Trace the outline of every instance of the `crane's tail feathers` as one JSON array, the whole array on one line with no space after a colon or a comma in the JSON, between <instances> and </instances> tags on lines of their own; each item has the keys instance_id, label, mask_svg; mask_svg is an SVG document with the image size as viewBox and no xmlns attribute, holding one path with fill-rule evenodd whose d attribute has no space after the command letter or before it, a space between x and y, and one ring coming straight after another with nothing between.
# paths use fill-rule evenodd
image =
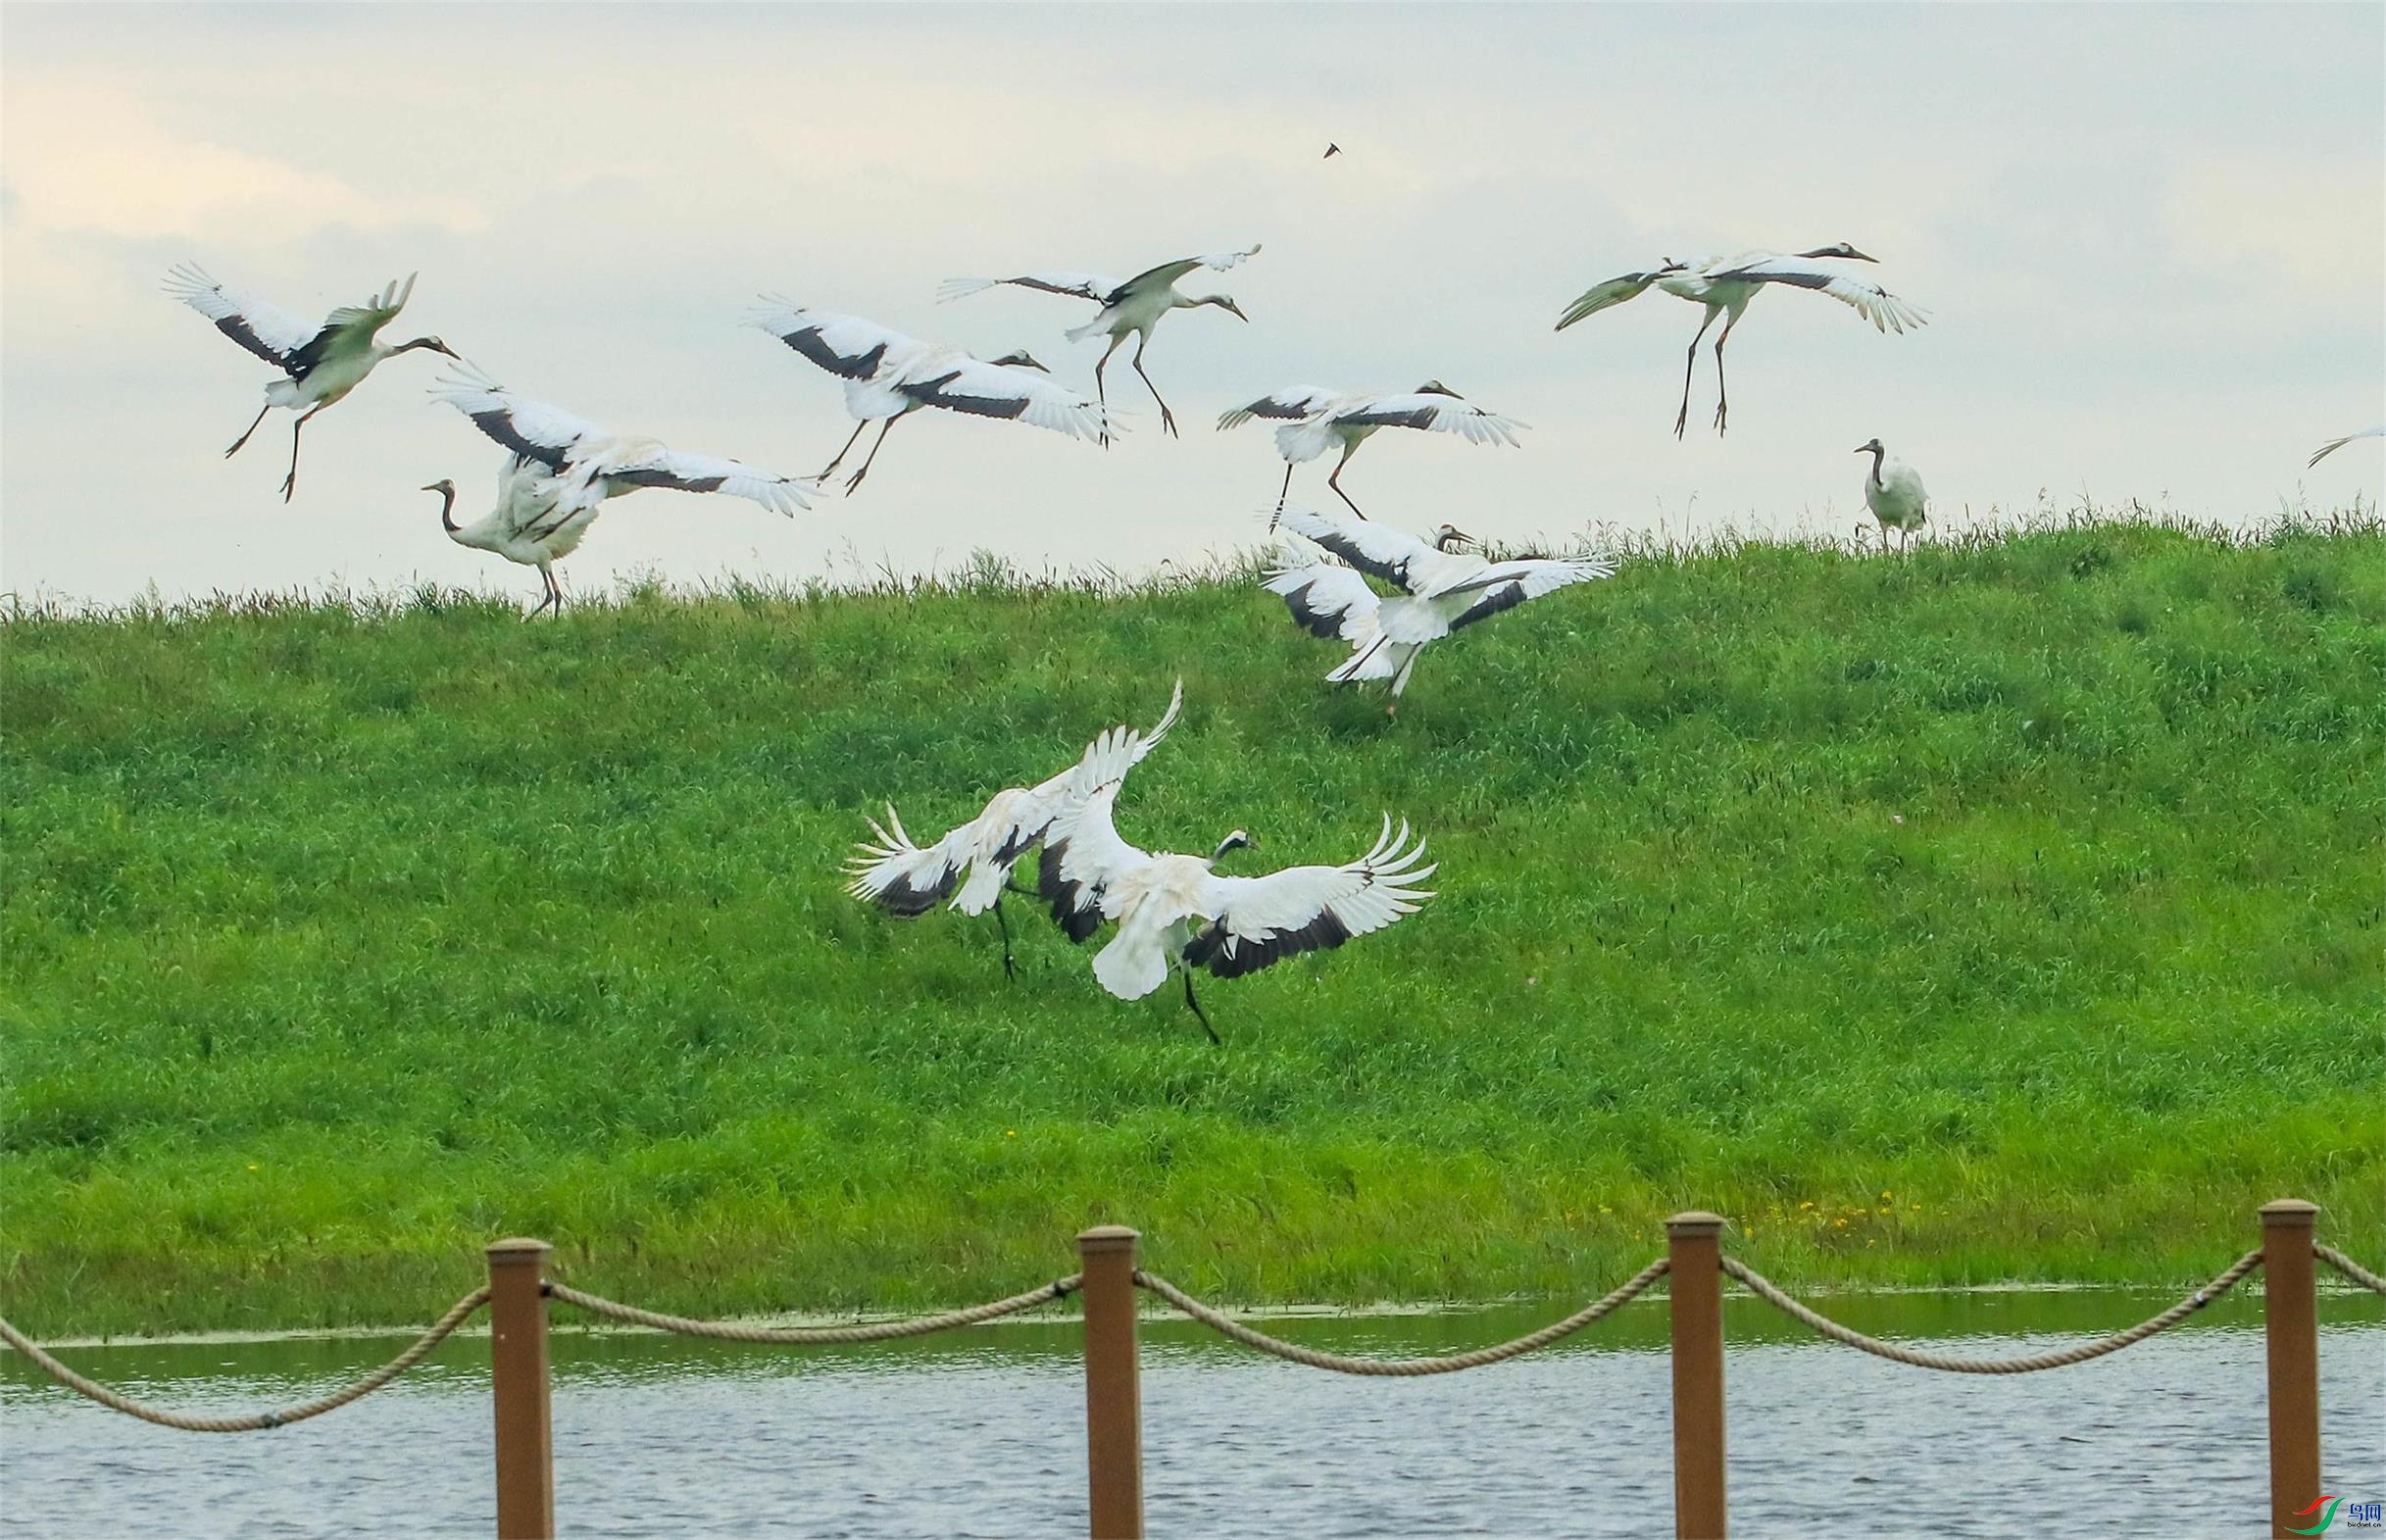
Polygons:
<instances>
[{"instance_id":1,"label":"crane's tail feathers","mask_svg":"<svg viewBox=\"0 0 2386 1540\"><path fill-rule=\"evenodd\" d=\"M1110 328L1097 318L1095 321L1068 329L1064 333L1065 338L1071 342L1079 342L1108 334Z\"/></svg>"},{"instance_id":2,"label":"crane's tail feathers","mask_svg":"<svg viewBox=\"0 0 2386 1540\"><path fill-rule=\"evenodd\" d=\"M986 278L949 278L939 284L936 294L936 303L945 303L974 294L997 285L1002 280Z\"/></svg>"}]
</instances>

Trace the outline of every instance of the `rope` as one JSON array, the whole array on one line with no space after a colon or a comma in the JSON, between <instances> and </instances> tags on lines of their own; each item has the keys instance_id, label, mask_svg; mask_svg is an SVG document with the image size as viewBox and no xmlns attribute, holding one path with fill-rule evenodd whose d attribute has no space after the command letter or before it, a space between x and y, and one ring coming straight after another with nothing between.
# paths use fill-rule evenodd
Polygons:
<instances>
[{"instance_id":1,"label":"rope","mask_svg":"<svg viewBox=\"0 0 2386 1540\"><path fill-rule=\"evenodd\" d=\"M693 1319L652 1312L591 1295L559 1283L549 1283L545 1291L555 1299L610 1318L671 1333L738 1342L791 1344L849 1344L919 1336L983 1322L1066 1297L1081 1288L1083 1274L1073 1274L1015 1296L933 1316L855 1326L778 1328Z\"/></svg>"},{"instance_id":2,"label":"rope","mask_svg":"<svg viewBox=\"0 0 2386 1540\"><path fill-rule=\"evenodd\" d=\"M2313 1255L2357 1284L2386 1296L2386 1278L2363 1267L2343 1253L2324 1245L2313 1245Z\"/></svg>"},{"instance_id":3,"label":"rope","mask_svg":"<svg viewBox=\"0 0 2386 1540\"><path fill-rule=\"evenodd\" d=\"M34 1344L5 1319L0 1319L0 1337L65 1386L104 1406L154 1424L189 1432L245 1432L279 1427L332 1412L378 1390L418 1364L491 1297L485 1285L465 1296L415 1342L386 1365L333 1394L296 1406L239 1416L199 1416L180 1414L139 1403L76 1372Z\"/></svg>"},{"instance_id":4,"label":"rope","mask_svg":"<svg viewBox=\"0 0 2386 1540\"><path fill-rule=\"evenodd\" d=\"M1404 1360L1359 1359L1328 1353L1283 1341L1243 1324L1189 1296L1164 1278L1137 1269L1133 1281L1197 1321L1261 1352L1313 1367L1356 1375L1409 1377L1464 1370L1501 1362L1553 1343L1607 1316L1647 1289L1669 1269L1669 1260L1661 1257L1613 1292L1570 1316L1519 1338L1478 1350L1445 1356Z\"/></svg>"},{"instance_id":5,"label":"rope","mask_svg":"<svg viewBox=\"0 0 2386 1540\"><path fill-rule=\"evenodd\" d=\"M2227 1291L2262 1263L2263 1254L2259 1250L2249 1252L2204 1287L2151 1318L2113 1335L2048 1353L2006 1359L1979 1359L1949 1356L1909 1349L1862 1334L1825 1316L1788 1295L1729 1255L1721 1258L1721 1268L1763 1299L1828 1338L1885 1359L1916 1366L1963 1373L2005 1374L2034 1371L2083 1363L2132 1345L2180 1322Z\"/></svg>"}]
</instances>

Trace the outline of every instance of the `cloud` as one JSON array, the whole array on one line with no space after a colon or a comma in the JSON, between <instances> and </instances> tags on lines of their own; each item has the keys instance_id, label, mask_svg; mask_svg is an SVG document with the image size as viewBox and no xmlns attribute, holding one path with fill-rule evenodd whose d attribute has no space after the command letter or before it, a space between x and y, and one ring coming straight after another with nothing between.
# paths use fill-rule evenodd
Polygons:
<instances>
[{"instance_id":1,"label":"cloud","mask_svg":"<svg viewBox=\"0 0 2386 1540\"><path fill-rule=\"evenodd\" d=\"M6 108L10 148L5 213L13 231L94 233L136 240L164 237L291 240L336 224L368 227L425 224L469 232L481 223L470 205L376 196L346 181L237 148L179 136L158 124L139 97L122 87L83 80L11 80Z\"/></svg>"}]
</instances>

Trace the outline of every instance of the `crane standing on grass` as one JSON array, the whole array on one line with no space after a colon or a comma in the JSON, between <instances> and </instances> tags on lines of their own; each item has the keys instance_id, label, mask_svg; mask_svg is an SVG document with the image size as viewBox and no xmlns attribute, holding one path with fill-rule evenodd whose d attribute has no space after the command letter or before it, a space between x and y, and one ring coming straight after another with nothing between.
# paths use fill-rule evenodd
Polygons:
<instances>
[{"instance_id":1,"label":"crane standing on grass","mask_svg":"<svg viewBox=\"0 0 2386 1540\"><path fill-rule=\"evenodd\" d=\"M376 341L376 334L405 308L418 274L410 274L402 288L393 281L365 305L334 308L320 325L313 325L266 302L228 290L192 263L171 269L166 289L215 323L219 330L249 352L281 370L286 376L267 384L266 403L250 425L224 453L227 459L242 448L274 406L302 412L294 424L290 468L280 488L285 503L293 498L302 428L316 414L346 397L385 358L417 349L433 351L453 359L458 356L438 337L425 335L395 345Z\"/></svg>"},{"instance_id":2,"label":"crane standing on grass","mask_svg":"<svg viewBox=\"0 0 2386 1540\"><path fill-rule=\"evenodd\" d=\"M1052 381L1045 367L1022 350L992 361L980 361L960 348L923 342L858 317L806 309L778 297L767 297L749 323L778 338L800 356L843 380L847 411L858 421L854 433L816 480L825 482L872 421L883 424L869 454L845 485L849 494L862 483L895 420L931 407L981 417L1019 421L1075 437L1099 437L1110 429L1106 410Z\"/></svg>"},{"instance_id":3,"label":"crane standing on grass","mask_svg":"<svg viewBox=\"0 0 2386 1540\"><path fill-rule=\"evenodd\" d=\"M1683 264L1666 258L1656 268L1617 276L1590 288L1566 309L1555 329L1562 330L1594 314L1635 298L1651 286L1705 307L1704 320L1687 352L1683 392L1674 431L1678 440L1685 431L1690 386L1699 343L1718 314L1729 316L1714 349L1717 372L1718 401L1714 425L1720 434L1727 422L1727 393L1724 380L1723 346L1754 297L1768 283L1817 290L1852 307L1879 330L1900 332L1926 324L1926 314L1872 282L1826 264L1833 261L1876 262L1845 242L1793 255L1758 251Z\"/></svg>"},{"instance_id":4,"label":"crane standing on grass","mask_svg":"<svg viewBox=\"0 0 2386 1540\"><path fill-rule=\"evenodd\" d=\"M1064 333L1072 342L1108 335L1112 340L1096 367L1097 402L1106 406L1104 367L1129 334L1138 339L1130 362L1160 407L1165 431L1173 436L1177 432L1171 412L1143 368L1143 354L1158 322L1174 310L1216 306L1248 323L1232 297L1222 294L1186 296L1175 289L1176 281L1200 267L1224 272L1260 252L1260 244L1245 250L1189 257L1164 263L1126 280L1074 272L1044 271L1003 278L963 278L947 280L938 290L941 303L1005 283L1094 301L1102 308L1089 322Z\"/></svg>"},{"instance_id":5,"label":"crane standing on grass","mask_svg":"<svg viewBox=\"0 0 2386 1540\"><path fill-rule=\"evenodd\" d=\"M1853 452L1874 457L1864 483L1864 502L1880 526L1883 554L1889 551L1888 532L1893 527L1901 532L1900 550L1909 549L1913 535L1926 524L1927 494L1918 473L1903 461L1889 459L1877 436Z\"/></svg>"},{"instance_id":6,"label":"crane standing on grass","mask_svg":"<svg viewBox=\"0 0 2386 1540\"><path fill-rule=\"evenodd\" d=\"M1342 395L1320 387L1299 386L1273 393L1222 414L1216 427L1224 432L1256 418L1282 422L1275 434L1278 452L1288 465L1275 511L1281 516L1294 469L1338 444L1342 452L1326 484L1361 520L1367 517L1340 487L1337 478L1359 447L1382 427L1395 426L1426 431L1457 433L1470 443L1517 446L1516 433L1528 425L1471 405L1436 378L1403 394Z\"/></svg>"},{"instance_id":7,"label":"crane standing on grass","mask_svg":"<svg viewBox=\"0 0 2386 1540\"><path fill-rule=\"evenodd\" d=\"M499 501L494 511L469 525L459 525L452 517L457 491L452 479L443 478L422 489L442 494L441 522L451 540L466 547L487 551L512 562L536 568L542 579L543 597L525 620L551 608L560 612L562 593L551 565L575 550L599 511L594 505L569 512L561 510L548 484L551 472L543 463L518 455L509 457L499 478Z\"/></svg>"},{"instance_id":8,"label":"crane standing on grass","mask_svg":"<svg viewBox=\"0 0 2386 1540\"><path fill-rule=\"evenodd\" d=\"M917 918L950 897L950 907L969 917L993 910L1003 938L1005 975L1016 978L1017 967L1001 898L1006 891L1033 892L1009 886L1016 864L1038 846L1065 806L1069 787L1081 777L1080 767L1108 744L1124 744L1131 765L1163 740L1177 718L1183 694L1179 679L1166 713L1150 730L1139 735L1122 726L1107 730L1078 762L1034 787L1010 787L996 793L973 820L953 828L927 848L914 844L890 802L885 825L870 820L875 842L862 844L848 866L849 894L900 918Z\"/></svg>"}]
</instances>

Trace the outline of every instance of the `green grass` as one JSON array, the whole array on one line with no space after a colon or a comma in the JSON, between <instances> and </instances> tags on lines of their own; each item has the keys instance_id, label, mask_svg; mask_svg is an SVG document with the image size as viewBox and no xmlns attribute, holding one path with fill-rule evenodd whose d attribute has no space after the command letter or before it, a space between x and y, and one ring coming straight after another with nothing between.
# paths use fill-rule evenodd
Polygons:
<instances>
[{"instance_id":1,"label":"green grass","mask_svg":"<svg viewBox=\"0 0 2386 1540\"><path fill-rule=\"evenodd\" d=\"M1135 1222L1155 1268L1227 1298L1355 1300L1603 1290L1656 1250L1665 1213L1718 1208L1757 1266L1802 1282L2200 1279L2251 1241L2255 1204L2290 1192L2327 1205L2323 1233L2375 1262L2386 1243L2386 1100L2379 1028L2386 538L2361 516L2242 539L2148 523L2089 523L1921 545L1908 562L1779 543L1643 554L1612 581L1516 611L1428 655L1399 718L1318 679L1336 658L1238 576L1118 593L1003 580L849 595L635 592L530 625L505 601L427 591L400 605L278 602L6 618L0 1310L45 1333L423 1319L472 1283L486 1239L543 1234L578 1285L684 1312L920 1305L1003 1294L1069 1268L1072 1232L1091 1221ZM1441 897L1393 930L1204 991L1227 1046L1212 1048L1174 997L1116 1003L1048 922L1018 909L1025 977L1007 986L988 921L892 921L844 896L835 869L883 797L920 833L1067 762L1107 722L1149 722L1182 671L1185 720L1131 783L1121 820L1143 844L1201 852L1236 824L1264 841L1244 870L1362 852L1386 808L1430 833Z\"/></svg>"}]
</instances>

